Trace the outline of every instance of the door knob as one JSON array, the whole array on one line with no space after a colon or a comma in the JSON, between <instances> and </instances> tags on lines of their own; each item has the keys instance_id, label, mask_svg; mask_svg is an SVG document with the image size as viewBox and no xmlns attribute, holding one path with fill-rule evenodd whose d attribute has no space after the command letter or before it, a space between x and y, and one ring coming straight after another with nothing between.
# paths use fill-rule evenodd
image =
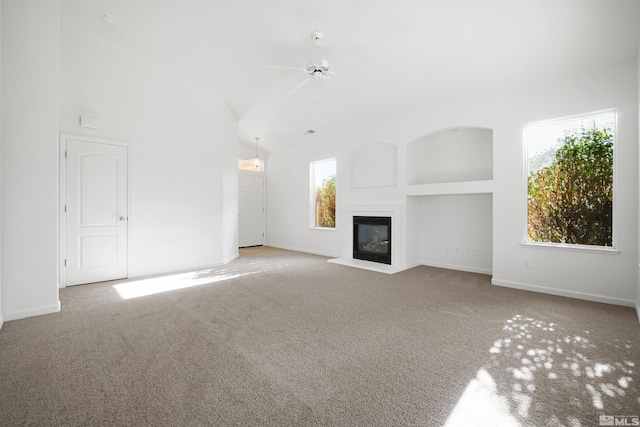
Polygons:
<instances>
[{"instance_id":1,"label":"door knob","mask_svg":"<svg viewBox=\"0 0 640 427\"><path fill-rule=\"evenodd\" d=\"M125 221L126 218L124 216L120 216L119 219L121 221Z\"/></svg>"}]
</instances>

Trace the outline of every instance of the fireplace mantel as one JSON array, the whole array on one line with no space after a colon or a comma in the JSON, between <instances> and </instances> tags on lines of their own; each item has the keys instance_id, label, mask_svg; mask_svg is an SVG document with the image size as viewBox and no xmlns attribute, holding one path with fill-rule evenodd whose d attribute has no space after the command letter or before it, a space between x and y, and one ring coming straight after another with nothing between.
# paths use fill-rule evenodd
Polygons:
<instances>
[{"instance_id":1,"label":"fireplace mantel","mask_svg":"<svg viewBox=\"0 0 640 427\"><path fill-rule=\"evenodd\" d=\"M343 212L343 219L340 223L345 225L342 231L342 240L343 244L342 257L328 260L328 262L390 274L396 273L406 269L405 256L405 220L404 207L399 205L353 205L351 206L346 206ZM391 265L384 264L368 261L358 260L353 258L353 216L380 216L391 217L392 225L392 238L393 244L391 248Z\"/></svg>"}]
</instances>

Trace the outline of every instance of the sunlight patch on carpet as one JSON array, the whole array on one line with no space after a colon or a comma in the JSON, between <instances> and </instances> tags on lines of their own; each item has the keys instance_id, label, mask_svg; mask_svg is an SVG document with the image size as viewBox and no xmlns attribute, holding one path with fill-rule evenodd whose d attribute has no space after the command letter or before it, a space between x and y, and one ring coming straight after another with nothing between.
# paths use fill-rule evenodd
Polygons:
<instances>
[{"instance_id":1,"label":"sunlight patch on carpet","mask_svg":"<svg viewBox=\"0 0 640 427\"><path fill-rule=\"evenodd\" d=\"M227 274L209 275L209 270L202 272L191 272L138 280L112 285L122 299L129 299L141 297L182 289L224 281L247 275L253 273Z\"/></svg>"},{"instance_id":2,"label":"sunlight patch on carpet","mask_svg":"<svg viewBox=\"0 0 640 427\"><path fill-rule=\"evenodd\" d=\"M519 426L517 420L511 415L507 398L499 395L497 391L497 387L495 382L491 375L484 369L480 369L477 373L476 378L470 382L445 423L445 427L452 427L477 425L494 426Z\"/></svg>"}]
</instances>

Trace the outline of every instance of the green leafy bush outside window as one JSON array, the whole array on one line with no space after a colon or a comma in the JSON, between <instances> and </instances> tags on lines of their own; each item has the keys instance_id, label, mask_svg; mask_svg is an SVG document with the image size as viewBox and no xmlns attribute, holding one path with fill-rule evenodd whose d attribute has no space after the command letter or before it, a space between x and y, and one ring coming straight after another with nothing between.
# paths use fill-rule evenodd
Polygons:
<instances>
[{"instance_id":1,"label":"green leafy bush outside window","mask_svg":"<svg viewBox=\"0 0 640 427\"><path fill-rule=\"evenodd\" d=\"M334 174L323 180L322 185L316 189L316 227L335 228L336 204L336 176Z\"/></svg>"},{"instance_id":2,"label":"green leafy bush outside window","mask_svg":"<svg viewBox=\"0 0 640 427\"><path fill-rule=\"evenodd\" d=\"M595 127L566 135L558 147L553 147L531 158L528 180L528 237L531 241L606 246L613 246L613 130L609 127L597 128Z\"/></svg>"}]
</instances>

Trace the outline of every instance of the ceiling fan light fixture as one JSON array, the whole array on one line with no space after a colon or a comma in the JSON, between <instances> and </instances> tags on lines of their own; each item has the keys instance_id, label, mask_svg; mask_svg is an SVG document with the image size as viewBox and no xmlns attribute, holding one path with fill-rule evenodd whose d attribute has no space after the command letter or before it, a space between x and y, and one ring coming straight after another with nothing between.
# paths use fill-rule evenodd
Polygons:
<instances>
[{"instance_id":1,"label":"ceiling fan light fixture","mask_svg":"<svg viewBox=\"0 0 640 427\"><path fill-rule=\"evenodd\" d=\"M308 85L313 81L317 83L317 88L320 89L326 79L329 79L331 75L337 74L331 69L327 60L323 59L322 58L319 63L311 59L306 62L305 68L301 68L285 66L268 66L268 68L286 69L290 70L301 71L306 74L306 78L292 89L288 94L293 94L301 88ZM322 31L316 30L311 35L311 37L318 45L323 46L319 43L322 36Z\"/></svg>"}]
</instances>

